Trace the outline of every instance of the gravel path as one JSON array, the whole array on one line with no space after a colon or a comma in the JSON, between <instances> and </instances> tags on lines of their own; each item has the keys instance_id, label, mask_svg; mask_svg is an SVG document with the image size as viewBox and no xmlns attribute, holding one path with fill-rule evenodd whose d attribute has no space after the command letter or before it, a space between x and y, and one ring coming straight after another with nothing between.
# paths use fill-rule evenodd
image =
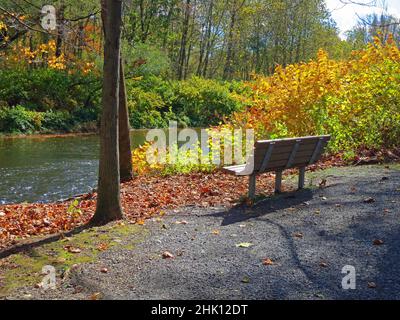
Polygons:
<instances>
[{"instance_id":1,"label":"gravel path","mask_svg":"<svg viewBox=\"0 0 400 320\"><path fill-rule=\"evenodd\" d=\"M104 252L96 263L82 265L73 274L72 282L83 286L92 292L101 292L105 299L400 299L400 168L397 164L390 167L368 166L348 168L337 168L306 175L316 185L322 178L327 177L326 188L313 187L293 194L285 194L262 201L252 207L202 209L193 207L167 214L162 218L146 222L147 236L133 247ZM356 271L356 290L342 290L342 268L346 265L354 266ZM175 257L163 259L162 254L167 250ZM57 295L68 298L71 294L60 290ZM267 257L274 263L266 266L262 263ZM241 243L250 243L250 247L237 247ZM108 273L101 273L100 268L108 268Z\"/></svg>"},{"instance_id":2,"label":"gravel path","mask_svg":"<svg viewBox=\"0 0 400 320\"><path fill-rule=\"evenodd\" d=\"M109 268L108 274L99 274L99 263L81 268L75 279L91 285L109 299L258 299L374 299L400 298L400 227L399 223L400 207L400 171L379 166L334 169L318 173L314 183L327 175L327 187L308 189L292 195L285 195L262 201L252 208L212 209L187 208L166 216L161 220L147 223L150 235L133 250L110 251L103 254L100 264ZM353 265L356 271L356 290L343 290L341 284L344 265ZM162 259L161 254L165 251L172 253L174 258ZM263 265L262 260L266 258L272 259L274 265ZM236 246L247 242L253 244L247 248Z\"/></svg>"}]
</instances>

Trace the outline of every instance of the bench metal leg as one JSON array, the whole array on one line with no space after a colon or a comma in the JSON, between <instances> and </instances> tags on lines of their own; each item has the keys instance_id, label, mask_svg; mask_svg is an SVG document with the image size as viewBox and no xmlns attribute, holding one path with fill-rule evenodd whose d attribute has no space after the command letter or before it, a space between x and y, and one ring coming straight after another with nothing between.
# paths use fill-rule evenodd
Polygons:
<instances>
[{"instance_id":1,"label":"bench metal leg","mask_svg":"<svg viewBox=\"0 0 400 320\"><path fill-rule=\"evenodd\" d=\"M305 167L301 167L299 170L299 174L298 189L302 189L304 188L305 176Z\"/></svg>"},{"instance_id":2,"label":"bench metal leg","mask_svg":"<svg viewBox=\"0 0 400 320\"><path fill-rule=\"evenodd\" d=\"M276 171L275 174L276 175L275 178L275 193L281 193L282 174L282 171Z\"/></svg>"},{"instance_id":3,"label":"bench metal leg","mask_svg":"<svg viewBox=\"0 0 400 320\"><path fill-rule=\"evenodd\" d=\"M254 199L255 198L256 182L256 174L253 174L249 176L249 193L248 195L250 199Z\"/></svg>"}]
</instances>

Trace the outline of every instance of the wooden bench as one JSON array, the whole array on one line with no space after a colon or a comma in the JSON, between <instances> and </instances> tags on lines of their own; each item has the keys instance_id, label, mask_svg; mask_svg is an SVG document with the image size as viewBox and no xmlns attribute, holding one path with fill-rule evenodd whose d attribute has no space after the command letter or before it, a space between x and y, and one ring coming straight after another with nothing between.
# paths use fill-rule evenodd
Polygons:
<instances>
[{"instance_id":1,"label":"wooden bench","mask_svg":"<svg viewBox=\"0 0 400 320\"><path fill-rule=\"evenodd\" d=\"M246 164L224 167L223 170L229 173L239 176L249 176L249 198L254 199L255 195L256 181L256 175L265 172L275 171L276 175L275 182L275 192L280 194L281 188L282 174L283 170L291 168L299 168L299 179L298 186L301 190L304 186L305 170L306 166L310 165L318 161L330 139L328 134L323 136L311 136L295 138L256 141L253 152L247 160Z\"/></svg>"}]
</instances>

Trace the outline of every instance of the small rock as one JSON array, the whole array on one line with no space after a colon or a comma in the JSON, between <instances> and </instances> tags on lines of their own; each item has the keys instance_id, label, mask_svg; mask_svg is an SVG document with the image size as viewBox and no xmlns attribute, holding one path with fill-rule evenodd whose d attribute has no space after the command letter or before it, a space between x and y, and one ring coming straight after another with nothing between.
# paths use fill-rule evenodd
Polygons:
<instances>
[{"instance_id":1,"label":"small rock","mask_svg":"<svg viewBox=\"0 0 400 320\"><path fill-rule=\"evenodd\" d=\"M375 282L368 282L368 288L376 288L377 286Z\"/></svg>"}]
</instances>

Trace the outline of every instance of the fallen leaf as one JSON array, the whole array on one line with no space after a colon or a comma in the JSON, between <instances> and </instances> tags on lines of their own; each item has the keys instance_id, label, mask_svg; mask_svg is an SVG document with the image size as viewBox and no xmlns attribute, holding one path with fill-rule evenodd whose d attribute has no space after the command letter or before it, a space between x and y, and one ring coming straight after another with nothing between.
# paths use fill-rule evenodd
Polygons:
<instances>
[{"instance_id":1,"label":"fallen leaf","mask_svg":"<svg viewBox=\"0 0 400 320\"><path fill-rule=\"evenodd\" d=\"M362 201L365 203L374 203L375 201L375 199L371 197L367 197L369 198L366 198Z\"/></svg>"},{"instance_id":2,"label":"fallen leaf","mask_svg":"<svg viewBox=\"0 0 400 320\"><path fill-rule=\"evenodd\" d=\"M376 288L377 286L375 282L368 282L368 288Z\"/></svg>"},{"instance_id":3,"label":"fallen leaf","mask_svg":"<svg viewBox=\"0 0 400 320\"><path fill-rule=\"evenodd\" d=\"M220 230L215 229L215 230L212 231L212 234L217 235L221 234L220 233Z\"/></svg>"},{"instance_id":4,"label":"fallen leaf","mask_svg":"<svg viewBox=\"0 0 400 320\"><path fill-rule=\"evenodd\" d=\"M329 266L328 265L326 262L320 262L319 266L320 264L320 268L321 267L325 268Z\"/></svg>"},{"instance_id":5,"label":"fallen leaf","mask_svg":"<svg viewBox=\"0 0 400 320\"><path fill-rule=\"evenodd\" d=\"M108 273L108 269L104 267L105 268L101 268L100 271L102 273Z\"/></svg>"},{"instance_id":6,"label":"fallen leaf","mask_svg":"<svg viewBox=\"0 0 400 320\"><path fill-rule=\"evenodd\" d=\"M323 179L319 182L319 187L322 188L326 186L327 181L325 178Z\"/></svg>"},{"instance_id":7,"label":"fallen leaf","mask_svg":"<svg viewBox=\"0 0 400 320\"><path fill-rule=\"evenodd\" d=\"M249 283L250 282L250 278L246 276L244 278L243 276L242 283Z\"/></svg>"},{"instance_id":8,"label":"fallen leaf","mask_svg":"<svg viewBox=\"0 0 400 320\"><path fill-rule=\"evenodd\" d=\"M70 246L65 246L64 249L70 253L80 253L81 251L81 249L76 247Z\"/></svg>"},{"instance_id":9,"label":"fallen leaf","mask_svg":"<svg viewBox=\"0 0 400 320\"><path fill-rule=\"evenodd\" d=\"M274 262L269 258L265 258L264 260L263 258L262 264L265 265L274 265Z\"/></svg>"},{"instance_id":10,"label":"fallen leaf","mask_svg":"<svg viewBox=\"0 0 400 320\"><path fill-rule=\"evenodd\" d=\"M298 238L303 238L303 234L300 232L298 232L293 235Z\"/></svg>"},{"instance_id":11,"label":"fallen leaf","mask_svg":"<svg viewBox=\"0 0 400 320\"><path fill-rule=\"evenodd\" d=\"M236 244L236 247L248 248L249 247L253 245L253 244L248 242L244 242L242 243Z\"/></svg>"},{"instance_id":12,"label":"fallen leaf","mask_svg":"<svg viewBox=\"0 0 400 320\"><path fill-rule=\"evenodd\" d=\"M66 262L66 259L62 257L58 257L56 260L57 263L62 264Z\"/></svg>"},{"instance_id":13,"label":"fallen leaf","mask_svg":"<svg viewBox=\"0 0 400 320\"><path fill-rule=\"evenodd\" d=\"M174 258L174 255L168 251L164 251L166 252L163 252L162 256L164 260L165 259Z\"/></svg>"},{"instance_id":14,"label":"fallen leaf","mask_svg":"<svg viewBox=\"0 0 400 320\"><path fill-rule=\"evenodd\" d=\"M384 243L384 241L379 239L375 239L373 242L374 245L383 245Z\"/></svg>"},{"instance_id":15,"label":"fallen leaf","mask_svg":"<svg viewBox=\"0 0 400 320\"><path fill-rule=\"evenodd\" d=\"M100 251L104 251L108 249L108 244L106 243L100 243L97 247L98 250Z\"/></svg>"},{"instance_id":16,"label":"fallen leaf","mask_svg":"<svg viewBox=\"0 0 400 320\"><path fill-rule=\"evenodd\" d=\"M185 220L181 220L183 221L177 221L174 223L178 224L182 224L185 225L189 223Z\"/></svg>"},{"instance_id":17,"label":"fallen leaf","mask_svg":"<svg viewBox=\"0 0 400 320\"><path fill-rule=\"evenodd\" d=\"M95 293L90 296L90 300L100 300L102 296L103 295L99 292L97 292Z\"/></svg>"}]
</instances>

